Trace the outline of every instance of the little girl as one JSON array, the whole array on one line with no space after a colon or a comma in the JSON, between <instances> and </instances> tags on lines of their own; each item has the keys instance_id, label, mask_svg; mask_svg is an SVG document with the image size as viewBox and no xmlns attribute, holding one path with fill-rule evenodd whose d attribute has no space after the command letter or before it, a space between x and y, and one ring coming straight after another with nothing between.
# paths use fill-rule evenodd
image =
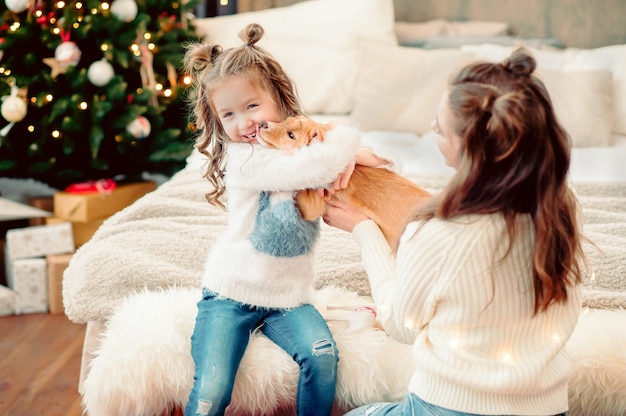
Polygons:
<instances>
[{"instance_id":1,"label":"little girl","mask_svg":"<svg viewBox=\"0 0 626 416\"><path fill-rule=\"evenodd\" d=\"M265 33L260 25L250 24L239 34L245 45L224 50L219 46L196 44L189 47L185 56L185 66L195 79L194 116L200 133L196 146L208 159L207 178L215 188L206 195L210 203L224 207L224 191L228 189L229 226L215 244L208 257L202 280L203 291L192 337L192 355L196 366L194 382L184 415L223 415L230 402L236 373L252 331L258 328L297 361L300 371L296 401L296 414L329 416L334 400L338 354L332 335L323 318L311 304L313 292L313 249L319 230L319 221L303 221L293 199L295 190L326 187L345 171L350 173L359 149L358 130L347 126L337 126L326 137L325 141L288 153L258 145L259 126L264 122L278 122L289 116L302 115L293 84L276 60L256 44Z\"/></svg>"},{"instance_id":2,"label":"little girl","mask_svg":"<svg viewBox=\"0 0 626 416\"><path fill-rule=\"evenodd\" d=\"M419 209L408 224L394 254L375 223L345 203L333 199L324 217L326 223L351 232L359 245L383 327L392 337L413 345L414 371L404 400L399 403L377 403L354 409L349 415L389 416L544 415L564 414L568 409L568 379L570 371L566 345L578 320L581 307L580 286L583 262L577 202L567 183L570 155L568 136L557 119L545 86L534 73L537 61L524 49L519 49L501 63L477 62L464 67L452 80L441 101L432 127L440 136L438 145L447 162L457 172L439 196Z\"/></svg>"}]
</instances>

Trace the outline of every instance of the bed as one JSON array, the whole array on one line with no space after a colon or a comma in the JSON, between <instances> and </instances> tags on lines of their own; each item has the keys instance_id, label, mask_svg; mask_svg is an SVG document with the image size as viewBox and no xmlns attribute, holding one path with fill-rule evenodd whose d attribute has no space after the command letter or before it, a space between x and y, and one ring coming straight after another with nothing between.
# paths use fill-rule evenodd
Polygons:
<instances>
[{"instance_id":1,"label":"bed","mask_svg":"<svg viewBox=\"0 0 626 416\"><path fill-rule=\"evenodd\" d=\"M474 59L502 60L520 40L533 50L560 119L572 138L572 165L569 179L580 200L584 216L585 249L590 263L585 279L583 315L568 345L573 365L570 392L570 416L626 414L626 335L623 330L626 318L626 43L583 49L559 44L549 32L524 39L510 33L509 25L500 21L453 21L436 17L423 23L401 18L397 11L412 9L411 0L310 0L289 6L194 21L199 36L226 46L237 44L237 32L249 21L264 24L267 34L260 44L274 54L294 79L306 109L316 120L355 123L362 129L362 142L398 163L404 175L434 193L441 189L452 174L437 150L436 137L429 127L448 75L456 68ZM63 277L64 312L73 322L87 323L80 389L87 415L165 415L184 406L194 373L187 340L193 328L200 278L206 254L225 224L226 215L204 200L209 184L201 177L203 159L193 151L185 168L150 193L105 221L90 241L78 249ZM408 346L393 341L352 308L371 304L366 276L361 265L357 245L347 233L323 225L317 249L316 306L327 319L341 351L335 414L366 402L401 399L412 367ZM238 373L230 414L292 414L298 367L276 346L255 332Z\"/></svg>"}]
</instances>

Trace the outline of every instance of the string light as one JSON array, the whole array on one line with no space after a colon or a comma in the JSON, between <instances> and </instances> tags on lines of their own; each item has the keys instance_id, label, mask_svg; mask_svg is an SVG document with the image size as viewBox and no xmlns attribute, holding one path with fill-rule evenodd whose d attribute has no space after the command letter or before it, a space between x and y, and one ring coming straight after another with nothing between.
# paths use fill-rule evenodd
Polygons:
<instances>
[{"instance_id":1,"label":"string light","mask_svg":"<svg viewBox=\"0 0 626 416\"><path fill-rule=\"evenodd\" d=\"M56 139L60 138L61 136L61 132L59 130L55 130L51 132L51 136Z\"/></svg>"},{"instance_id":2,"label":"string light","mask_svg":"<svg viewBox=\"0 0 626 416\"><path fill-rule=\"evenodd\" d=\"M504 352L500 354L499 359L502 362L506 364L512 364L513 360L512 355L508 352Z\"/></svg>"},{"instance_id":3,"label":"string light","mask_svg":"<svg viewBox=\"0 0 626 416\"><path fill-rule=\"evenodd\" d=\"M89 107L88 106L87 102L84 101L78 104L78 108L81 110L85 110Z\"/></svg>"},{"instance_id":4,"label":"string light","mask_svg":"<svg viewBox=\"0 0 626 416\"><path fill-rule=\"evenodd\" d=\"M63 9L65 6L65 2L61 0L62 1L60 1L56 3L56 7L59 9Z\"/></svg>"},{"instance_id":5,"label":"string light","mask_svg":"<svg viewBox=\"0 0 626 416\"><path fill-rule=\"evenodd\" d=\"M185 85L191 85L192 81L192 79L189 75L185 75L182 79L182 83Z\"/></svg>"},{"instance_id":6,"label":"string light","mask_svg":"<svg viewBox=\"0 0 626 416\"><path fill-rule=\"evenodd\" d=\"M102 2L100 6L102 10L106 10L105 11L110 9L110 3L106 2Z\"/></svg>"},{"instance_id":7,"label":"string light","mask_svg":"<svg viewBox=\"0 0 626 416\"><path fill-rule=\"evenodd\" d=\"M35 126L33 125L29 125L27 128L27 130L31 133L33 133L35 130Z\"/></svg>"},{"instance_id":8,"label":"string light","mask_svg":"<svg viewBox=\"0 0 626 416\"><path fill-rule=\"evenodd\" d=\"M168 88L163 91L163 95L168 98L172 96L172 90Z\"/></svg>"},{"instance_id":9,"label":"string light","mask_svg":"<svg viewBox=\"0 0 626 416\"><path fill-rule=\"evenodd\" d=\"M9 26L10 31L17 31L20 27L21 26L19 22L13 22L10 27Z\"/></svg>"}]
</instances>

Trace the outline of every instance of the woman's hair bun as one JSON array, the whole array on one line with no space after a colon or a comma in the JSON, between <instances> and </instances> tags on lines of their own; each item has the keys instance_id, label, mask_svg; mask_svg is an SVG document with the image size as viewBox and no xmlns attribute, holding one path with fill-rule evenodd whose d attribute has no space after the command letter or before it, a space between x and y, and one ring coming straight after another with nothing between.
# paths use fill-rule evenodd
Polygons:
<instances>
[{"instance_id":1,"label":"woman's hair bun","mask_svg":"<svg viewBox=\"0 0 626 416\"><path fill-rule=\"evenodd\" d=\"M508 71L515 75L522 76L529 76L536 70L536 60L526 48L520 47L513 51L510 57L506 58L501 64Z\"/></svg>"}]
</instances>

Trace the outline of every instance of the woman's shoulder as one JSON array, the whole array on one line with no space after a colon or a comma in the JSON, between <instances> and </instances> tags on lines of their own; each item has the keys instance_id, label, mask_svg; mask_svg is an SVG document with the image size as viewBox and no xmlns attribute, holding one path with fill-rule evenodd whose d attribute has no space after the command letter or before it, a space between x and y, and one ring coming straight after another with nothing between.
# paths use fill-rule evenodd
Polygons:
<instances>
[{"instance_id":1,"label":"woman's shoulder","mask_svg":"<svg viewBox=\"0 0 626 416\"><path fill-rule=\"evenodd\" d=\"M474 240L498 238L507 230L507 226L506 221L503 215L499 213L493 213L489 214L478 214L464 215L448 219L439 219L435 218L423 223L414 222L409 224L406 229L405 236L413 235L415 231L419 231L423 238L428 239L447 239L451 242L457 241L459 243L465 240ZM520 215L517 220L526 229L531 223L530 219L525 215Z\"/></svg>"}]
</instances>

